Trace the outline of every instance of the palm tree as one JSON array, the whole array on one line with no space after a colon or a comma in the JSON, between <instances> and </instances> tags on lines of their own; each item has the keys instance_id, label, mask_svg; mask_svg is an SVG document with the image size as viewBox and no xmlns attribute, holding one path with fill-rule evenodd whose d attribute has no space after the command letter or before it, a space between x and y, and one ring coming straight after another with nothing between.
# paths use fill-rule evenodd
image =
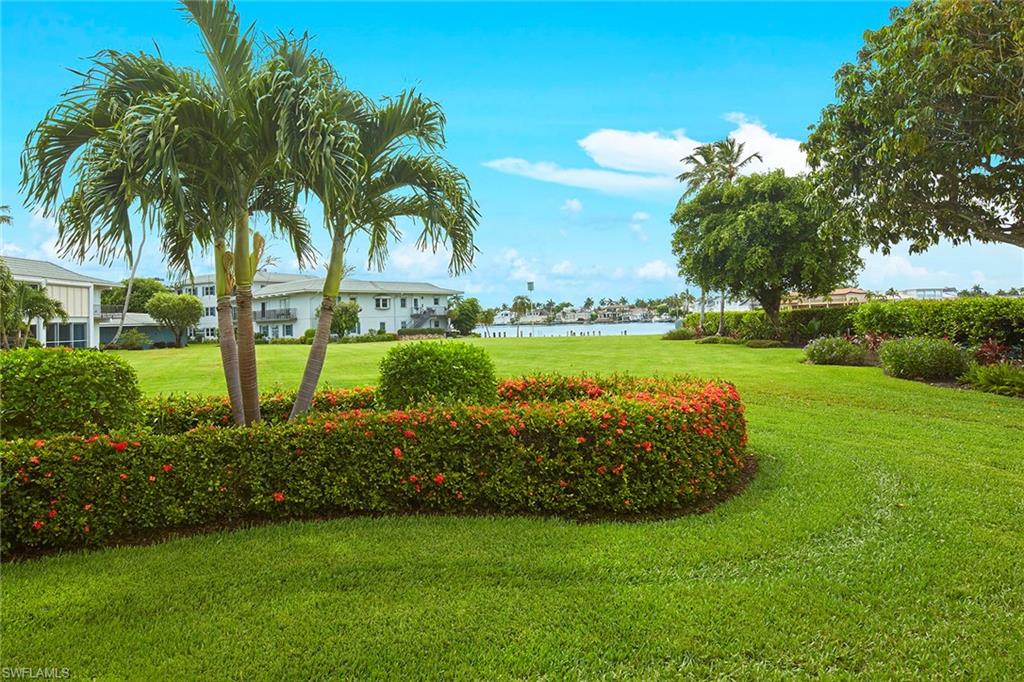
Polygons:
<instances>
[{"instance_id":1,"label":"palm tree","mask_svg":"<svg viewBox=\"0 0 1024 682\"><path fill-rule=\"evenodd\" d=\"M514 297L511 307L511 311L516 315L517 332L517 336L519 336L520 332L519 320L521 316L529 312L533 309L533 304L529 297L522 295L518 295Z\"/></svg>"},{"instance_id":2,"label":"palm tree","mask_svg":"<svg viewBox=\"0 0 1024 682\"><path fill-rule=\"evenodd\" d=\"M489 336L489 326L493 324L496 316L496 308L486 308L481 313L479 320L480 324L484 327L488 336Z\"/></svg>"},{"instance_id":3,"label":"palm tree","mask_svg":"<svg viewBox=\"0 0 1024 682\"><path fill-rule=\"evenodd\" d=\"M409 218L419 223L422 228L416 242L418 248L435 250L441 245L449 246L451 254L448 270L457 275L470 267L476 250L472 237L478 222L478 208L470 197L469 183L464 174L434 154L444 145L444 115L437 104L409 90L376 105L338 89L339 107L357 122L359 140L358 155L362 165L350 202L344 203L325 193L328 189L315 177L306 186L323 201L326 226L332 237L332 247L320 305L320 317L290 419L295 419L309 408L322 371L330 336L329 322L339 293L346 248L356 234L365 233L369 243L368 264L382 270L387 258L389 240L399 240L402 235L397 223L398 218Z\"/></svg>"},{"instance_id":4,"label":"palm tree","mask_svg":"<svg viewBox=\"0 0 1024 682\"><path fill-rule=\"evenodd\" d=\"M296 40L282 35L267 41L266 60L257 65L253 29L242 30L237 12L229 2L186 1L184 10L200 30L212 79L194 71L172 67L157 57L106 52L97 57L95 70L50 113L31 135L23 159L23 186L32 201L57 214L64 249L84 260L93 250L101 261L122 254L131 260L130 209L137 208L146 224L160 229L169 264L190 273L189 252L196 246L214 249L222 359L235 414L250 423L260 419L252 311L252 276L262 251L263 238L249 229L250 215L261 211L271 216L271 229L286 234L301 264L311 253L307 226L296 206L300 178L318 177L341 194L349 192L356 165L354 127L337 117L332 98L336 77L321 58L310 52L306 35ZM61 177L73 154L84 145L86 149L73 167L81 176L74 192L61 204ZM238 304L237 348L230 320L230 295L234 288Z\"/></svg>"},{"instance_id":5,"label":"palm tree","mask_svg":"<svg viewBox=\"0 0 1024 682\"><path fill-rule=\"evenodd\" d=\"M26 347L29 339L28 331L34 320L40 320L44 326L51 320L56 318L66 322L68 317L61 302L50 298L47 294L45 288L37 288L23 282L15 282L3 299L4 334L6 347L10 347L6 336L12 330L16 331L15 346Z\"/></svg>"},{"instance_id":6,"label":"palm tree","mask_svg":"<svg viewBox=\"0 0 1024 682\"><path fill-rule=\"evenodd\" d=\"M583 307L586 311L592 309L594 305L594 301L592 297L587 297L584 302Z\"/></svg>"},{"instance_id":7,"label":"palm tree","mask_svg":"<svg viewBox=\"0 0 1024 682\"><path fill-rule=\"evenodd\" d=\"M727 138L714 142L701 145L680 161L688 166L676 179L687 184L683 194L684 199L710 184L720 182L729 183L733 182L741 170L755 160L762 161L761 155L756 152L744 157L745 145L732 138ZM717 334L721 336L725 334L725 303L726 293L723 289L720 293L719 324ZM701 283L701 311L700 326L704 324L706 287Z\"/></svg>"},{"instance_id":8,"label":"palm tree","mask_svg":"<svg viewBox=\"0 0 1024 682\"><path fill-rule=\"evenodd\" d=\"M12 224L11 210L9 205L0 205L0 225L8 225Z\"/></svg>"}]
</instances>

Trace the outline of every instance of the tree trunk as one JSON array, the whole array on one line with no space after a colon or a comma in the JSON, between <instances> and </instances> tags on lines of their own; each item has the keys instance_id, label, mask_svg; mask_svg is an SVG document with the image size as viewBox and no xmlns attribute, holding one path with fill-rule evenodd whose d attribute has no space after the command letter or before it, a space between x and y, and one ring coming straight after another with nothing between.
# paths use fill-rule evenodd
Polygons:
<instances>
[{"instance_id":1,"label":"tree trunk","mask_svg":"<svg viewBox=\"0 0 1024 682\"><path fill-rule=\"evenodd\" d=\"M234 233L235 246L234 250L235 294L237 309L237 328L236 337L238 349L238 364L246 426L259 422L261 417L260 410L254 326L252 306L252 278L254 269L251 260L250 232L248 222L249 216L245 209L239 213Z\"/></svg>"},{"instance_id":2,"label":"tree trunk","mask_svg":"<svg viewBox=\"0 0 1024 682\"><path fill-rule=\"evenodd\" d=\"M725 336L725 292L724 290L720 292L720 303L718 327L717 336Z\"/></svg>"},{"instance_id":3,"label":"tree trunk","mask_svg":"<svg viewBox=\"0 0 1024 682\"><path fill-rule=\"evenodd\" d=\"M146 231L143 229L137 256L133 261L126 289L125 299L122 308L120 321L114 336L110 343L116 344L123 330L135 279L140 258L141 258L142 250L146 237Z\"/></svg>"},{"instance_id":4,"label":"tree trunk","mask_svg":"<svg viewBox=\"0 0 1024 682\"><path fill-rule=\"evenodd\" d=\"M700 303L699 316L699 325L703 331L706 320L706 291L702 286L701 291Z\"/></svg>"},{"instance_id":5,"label":"tree trunk","mask_svg":"<svg viewBox=\"0 0 1024 682\"><path fill-rule=\"evenodd\" d=\"M335 239L332 244L332 249L324 284L318 322L302 379L289 419L294 420L309 409L324 365L326 353L329 344L331 324L342 277L344 273L344 239Z\"/></svg>"},{"instance_id":6,"label":"tree trunk","mask_svg":"<svg viewBox=\"0 0 1024 682\"><path fill-rule=\"evenodd\" d=\"M308 358L300 386L289 419L294 420L309 409L324 365L327 349L329 344L331 323L334 311L335 299L329 296L324 296L321 303L316 331L312 341Z\"/></svg>"},{"instance_id":7,"label":"tree trunk","mask_svg":"<svg viewBox=\"0 0 1024 682\"><path fill-rule=\"evenodd\" d=\"M242 395L239 371L238 353L231 315L230 295L218 295L217 306L218 332L222 362L234 423L239 426L245 425L244 403Z\"/></svg>"}]
</instances>

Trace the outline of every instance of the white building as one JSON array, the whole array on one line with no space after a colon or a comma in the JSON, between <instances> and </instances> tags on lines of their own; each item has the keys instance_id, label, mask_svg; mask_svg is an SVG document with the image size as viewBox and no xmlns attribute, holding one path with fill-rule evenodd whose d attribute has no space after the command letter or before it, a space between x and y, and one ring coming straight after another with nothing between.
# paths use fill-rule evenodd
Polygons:
<instances>
[{"instance_id":1,"label":"white building","mask_svg":"<svg viewBox=\"0 0 1024 682\"><path fill-rule=\"evenodd\" d=\"M443 332L448 330L448 299L462 292L427 283L370 281L347 279L341 280L339 302L355 301L361 309L355 333L364 333L380 331L394 333L403 328L431 328ZM306 277L263 286L254 292L254 321L257 331L269 338L301 336L308 329L316 327L324 279Z\"/></svg>"},{"instance_id":2,"label":"white building","mask_svg":"<svg viewBox=\"0 0 1024 682\"><path fill-rule=\"evenodd\" d=\"M118 288L119 284L79 274L58 265L45 261L4 256L3 259L16 282L24 282L35 288L43 288L49 298L59 301L68 315L68 322L52 321L44 325L41 320L33 320L30 334L47 346L98 347L100 340L100 324L121 313L119 305L108 309L100 305L100 292L105 289Z\"/></svg>"},{"instance_id":3,"label":"white building","mask_svg":"<svg viewBox=\"0 0 1024 682\"><path fill-rule=\"evenodd\" d=\"M957 298L957 289L953 287L946 287L942 288L922 288L906 289L899 291L899 297L906 299L940 300Z\"/></svg>"},{"instance_id":4,"label":"white building","mask_svg":"<svg viewBox=\"0 0 1024 682\"><path fill-rule=\"evenodd\" d=\"M194 277L191 281L181 283L175 287L178 294L190 294L199 297L203 304L203 315L194 331L194 335L212 339L217 336L217 300L215 282L215 275L211 273ZM253 290L254 294L266 286L299 280L322 281L317 279L315 275L309 275L285 273L272 273L260 271L255 274L253 280Z\"/></svg>"}]
</instances>

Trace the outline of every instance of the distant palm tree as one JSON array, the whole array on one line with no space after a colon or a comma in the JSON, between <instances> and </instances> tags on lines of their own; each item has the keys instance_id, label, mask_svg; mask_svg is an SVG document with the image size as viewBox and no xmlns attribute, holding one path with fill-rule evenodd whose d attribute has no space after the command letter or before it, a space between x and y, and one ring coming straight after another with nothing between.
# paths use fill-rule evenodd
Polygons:
<instances>
[{"instance_id":1,"label":"distant palm tree","mask_svg":"<svg viewBox=\"0 0 1024 682\"><path fill-rule=\"evenodd\" d=\"M754 161L764 161L757 151L744 157L745 144L737 142L731 137L711 143L707 143L699 146L692 153L681 160L688 167L676 178L687 185L682 197L687 198L707 185L719 182L732 183L742 169ZM717 335L725 335L725 307L726 293L723 289L720 293L720 305ZM701 316L700 325L704 325L706 287L701 283Z\"/></svg>"},{"instance_id":2,"label":"distant palm tree","mask_svg":"<svg viewBox=\"0 0 1024 682\"><path fill-rule=\"evenodd\" d=\"M517 337L520 331L519 321L521 316L531 311L534 306L530 298L524 295L519 295L514 298L511 307L512 314L515 314L517 327Z\"/></svg>"},{"instance_id":3,"label":"distant palm tree","mask_svg":"<svg viewBox=\"0 0 1024 682\"><path fill-rule=\"evenodd\" d=\"M486 308L481 313L479 320L480 323L484 328L489 337L489 326L494 323L496 315L496 308Z\"/></svg>"},{"instance_id":4,"label":"distant palm tree","mask_svg":"<svg viewBox=\"0 0 1024 682\"><path fill-rule=\"evenodd\" d=\"M11 211L9 205L0 205L0 225L8 225L12 224Z\"/></svg>"}]
</instances>

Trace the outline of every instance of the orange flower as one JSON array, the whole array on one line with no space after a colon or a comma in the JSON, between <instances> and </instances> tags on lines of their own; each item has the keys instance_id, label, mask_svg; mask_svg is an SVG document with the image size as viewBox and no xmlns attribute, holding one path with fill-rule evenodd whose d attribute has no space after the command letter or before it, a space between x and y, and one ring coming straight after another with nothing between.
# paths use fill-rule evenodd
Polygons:
<instances>
[{"instance_id":1,"label":"orange flower","mask_svg":"<svg viewBox=\"0 0 1024 682\"><path fill-rule=\"evenodd\" d=\"M401 448L397 447L396 446L393 450L394 457L399 460L403 459L403 454Z\"/></svg>"},{"instance_id":2,"label":"orange flower","mask_svg":"<svg viewBox=\"0 0 1024 682\"><path fill-rule=\"evenodd\" d=\"M272 496L275 502L280 503L285 500L285 494L281 491L275 491Z\"/></svg>"}]
</instances>

